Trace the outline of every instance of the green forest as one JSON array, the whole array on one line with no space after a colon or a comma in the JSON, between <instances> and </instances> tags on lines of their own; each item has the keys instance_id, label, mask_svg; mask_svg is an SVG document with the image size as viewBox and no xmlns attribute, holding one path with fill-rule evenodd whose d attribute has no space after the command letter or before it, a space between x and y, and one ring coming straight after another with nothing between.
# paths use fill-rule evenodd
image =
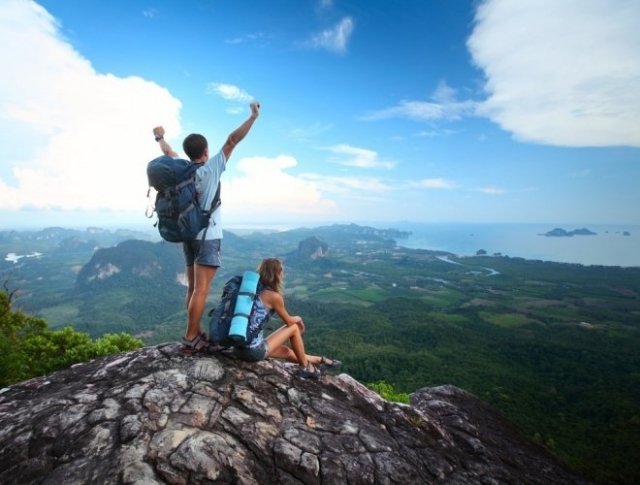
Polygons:
<instances>
[{"instance_id":1,"label":"green forest","mask_svg":"<svg viewBox=\"0 0 640 485\"><path fill-rule=\"evenodd\" d=\"M620 332L615 335L606 335L583 329L553 328L553 338L547 336L550 329L534 324L523 324L512 330L488 321L472 309L463 314L451 315L438 312L430 305L417 300L398 298L355 310L347 306L318 306L303 302L290 302L291 307L313 319L314 327L309 327L307 340L309 351L343 358L345 371L364 382L385 381L397 391L408 393L422 387L452 384L472 392L502 411L525 435L542 444L568 464L603 483L634 483L638 478L636 465L640 456L637 446L640 438L640 409L638 337Z\"/></svg>"},{"instance_id":2,"label":"green forest","mask_svg":"<svg viewBox=\"0 0 640 485\"><path fill-rule=\"evenodd\" d=\"M524 435L546 447L563 462L598 483L640 483L640 300L640 269L553 263L500 256L457 257L444 252L404 249L395 243L403 234L350 225L241 236L225 232L223 265L212 287L208 308L214 308L225 280L255 266L263 256L279 256L286 262L286 302L291 313L303 315L307 328L305 339L308 352L342 359L343 370L387 398L406 402L409 393L424 387L452 384L471 392L499 409ZM5 275L10 287L21 289L17 304L25 320L20 330L3 330L3 350L33 352L31 344L16 344L16 335L46 334L44 341L65 340L58 332L78 332L86 350L33 372L49 372L79 358L93 358L107 334L128 333L147 344L179 339L184 329L183 288L177 277L183 264L179 246L147 241L122 241L99 250L80 244L84 235L74 234L77 250L48 248L47 256L8 267ZM67 342L49 355L59 355Z\"/></svg>"},{"instance_id":3,"label":"green forest","mask_svg":"<svg viewBox=\"0 0 640 485\"><path fill-rule=\"evenodd\" d=\"M143 345L142 341L125 333L115 334L108 334L93 340L88 334L77 331L70 327L52 331L45 320L24 313L12 308L12 300L15 294L5 289L0 292L0 388L34 377L44 375L66 368L78 362L84 362L99 357L134 349Z\"/></svg>"}]
</instances>

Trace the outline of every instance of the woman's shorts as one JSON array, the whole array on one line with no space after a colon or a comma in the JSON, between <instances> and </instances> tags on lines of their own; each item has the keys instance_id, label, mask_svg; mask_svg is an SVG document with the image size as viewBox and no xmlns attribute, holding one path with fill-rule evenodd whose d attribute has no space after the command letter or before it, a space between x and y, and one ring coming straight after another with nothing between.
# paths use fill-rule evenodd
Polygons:
<instances>
[{"instance_id":1,"label":"woman's shorts","mask_svg":"<svg viewBox=\"0 0 640 485\"><path fill-rule=\"evenodd\" d=\"M244 361L253 362L257 362L266 359L268 355L268 349L267 344L264 339L260 344L254 347L248 348L238 347L234 348L234 355L240 359Z\"/></svg>"}]
</instances>

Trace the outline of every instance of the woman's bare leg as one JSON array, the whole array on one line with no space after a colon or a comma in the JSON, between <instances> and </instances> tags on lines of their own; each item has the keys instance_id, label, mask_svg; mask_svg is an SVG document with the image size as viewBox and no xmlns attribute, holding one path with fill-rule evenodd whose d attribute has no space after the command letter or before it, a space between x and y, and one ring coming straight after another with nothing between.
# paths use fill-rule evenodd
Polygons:
<instances>
[{"instance_id":1,"label":"woman's bare leg","mask_svg":"<svg viewBox=\"0 0 640 485\"><path fill-rule=\"evenodd\" d=\"M273 350L273 351L269 350L268 356L273 358L285 360L292 363L299 363L297 358L293 350L289 346L283 345Z\"/></svg>"},{"instance_id":2,"label":"woman's bare leg","mask_svg":"<svg viewBox=\"0 0 640 485\"><path fill-rule=\"evenodd\" d=\"M304 344L298 325L292 325L290 326L283 326L268 336L266 340L269 349L268 356L271 357L285 359L290 362L294 362L298 363L304 367L309 363L316 365L320 363L321 357L306 354L304 350ZM284 345L287 341L291 341L291 348Z\"/></svg>"}]
</instances>

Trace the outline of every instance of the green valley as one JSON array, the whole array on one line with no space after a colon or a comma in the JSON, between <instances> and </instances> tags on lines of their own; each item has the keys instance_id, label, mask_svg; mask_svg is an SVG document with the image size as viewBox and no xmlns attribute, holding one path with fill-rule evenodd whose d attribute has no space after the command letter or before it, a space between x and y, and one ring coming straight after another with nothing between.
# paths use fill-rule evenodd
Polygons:
<instances>
[{"instance_id":1,"label":"green valley","mask_svg":"<svg viewBox=\"0 0 640 485\"><path fill-rule=\"evenodd\" d=\"M552 451L563 461L599 483L640 483L640 373L640 269L553 263L500 256L457 257L444 252L405 249L397 245L404 234L351 225L240 235L224 233L223 263L210 296L209 308L213 307L227 278L255 267L262 257L279 256L285 260L287 301L291 311L304 317L307 327L306 344L309 352L338 357L344 364L343 370L362 382L387 384L397 393L409 393L421 387L452 384L474 393L504 413L524 434ZM19 305L26 311L46 318L53 327L69 324L96 337L108 332L126 331L150 344L179 338L184 328L182 257L179 246L148 241L123 241L96 251L79 245L76 252L22 243L20 251L41 251L43 256L0 265L7 285L20 290ZM17 252L2 241L0 250Z\"/></svg>"}]
</instances>

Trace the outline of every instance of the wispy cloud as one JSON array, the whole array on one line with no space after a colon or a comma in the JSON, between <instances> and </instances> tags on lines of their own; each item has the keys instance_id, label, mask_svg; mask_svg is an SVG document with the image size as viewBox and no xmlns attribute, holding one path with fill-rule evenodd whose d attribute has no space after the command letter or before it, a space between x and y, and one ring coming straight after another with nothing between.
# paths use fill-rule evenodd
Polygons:
<instances>
[{"instance_id":1,"label":"wispy cloud","mask_svg":"<svg viewBox=\"0 0 640 485\"><path fill-rule=\"evenodd\" d=\"M396 189L395 185L376 177L330 176L308 173L300 176L304 179L314 183L320 189L324 192L329 193L352 194L356 191L365 193L369 192L374 193L388 192Z\"/></svg>"},{"instance_id":2,"label":"wispy cloud","mask_svg":"<svg viewBox=\"0 0 640 485\"><path fill-rule=\"evenodd\" d=\"M445 129L434 129L430 130L424 130L419 132L414 135L420 137L430 137L449 136L457 133L457 130Z\"/></svg>"},{"instance_id":3,"label":"wispy cloud","mask_svg":"<svg viewBox=\"0 0 640 485\"><path fill-rule=\"evenodd\" d=\"M228 101L245 102L252 101L254 98L247 92L241 88L232 84L220 83L213 82L208 84L207 89L207 93L212 93L217 95Z\"/></svg>"},{"instance_id":4,"label":"wispy cloud","mask_svg":"<svg viewBox=\"0 0 640 485\"><path fill-rule=\"evenodd\" d=\"M498 0L485 0L479 4L475 17L475 25L467 44L476 65L483 70L486 78L485 89L488 96L478 110L520 140L562 146L606 146L617 145L640 146L640 30L637 23L640 18L640 1L622 0L616 2L568 0L524 0L513 2Z\"/></svg>"},{"instance_id":5,"label":"wispy cloud","mask_svg":"<svg viewBox=\"0 0 640 485\"><path fill-rule=\"evenodd\" d=\"M500 188L492 187L481 187L483 188L478 188L477 191L487 195L501 195L505 193L505 190Z\"/></svg>"},{"instance_id":6,"label":"wispy cloud","mask_svg":"<svg viewBox=\"0 0 640 485\"><path fill-rule=\"evenodd\" d=\"M453 182L442 178L426 178L424 179L418 180L410 183L409 186L413 188L430 189L453 189L458 186Z\"/></svg>"},{"instance_id":7,"label":"wispy cloud","mask_svg":"<svg viewBox=\"0 0 640 485\"><path fill-rule=\"evenodd\" d=\"M144 17L151 18L155 18L158 13L158 10L155 8L146 8L142 13Z\"/></svg>"},{"instance_id":8,"label":"wispy cloud","mask_svg":"<svg viewBox=\"0 0 640 485\"><path fill-rule=\"evenodd\" d=\"M354 29L354 21L349 17L345 17L333 27L316 34L305 44L313 48L324 49L335 53L342 54L347 51L347 46Z\"/></svg>"},{"instance_id":9,"label":"wispy cloud","mask_svg":"<svg viewBox=\"0 0 640 485\"><path fill-rule=\"evenodd\" d=\"M247 43L260 43L266 45L270 39L268 35L263 32L254 32L226 39L225 42L226 44L233 45Z\"/></svg>"},{"instance_id":10,"label":"wispy cloud","mask_svg":"<svg viewBox=\"0 0 640 485\"><path fill-rule=\"evenodd\" d=\"M336 156L331 157L329 161L345 166L363 168L380 168L391 169L396 165L396 162L380 160L378 153L372 150L350 146L346 144L336 145L320 148L331 152Z\"/></svg>"},{"instance_id":11,"label":"wispy cloud","mask_svg":"<svg viewBox=\"0 0 640 485\"><path fill-rule=\"evenodd\" d=\"M378 110L370 111L359 118L363 120L377 120L393 118L404 118L419 121L456 120L460 119L465 116L474 115L477 103L474 100L458 100L456 91L445 82L441 81L432 95L429 101L411 100L403 100L394 106Z\"/></svg>"}]
</instances>

